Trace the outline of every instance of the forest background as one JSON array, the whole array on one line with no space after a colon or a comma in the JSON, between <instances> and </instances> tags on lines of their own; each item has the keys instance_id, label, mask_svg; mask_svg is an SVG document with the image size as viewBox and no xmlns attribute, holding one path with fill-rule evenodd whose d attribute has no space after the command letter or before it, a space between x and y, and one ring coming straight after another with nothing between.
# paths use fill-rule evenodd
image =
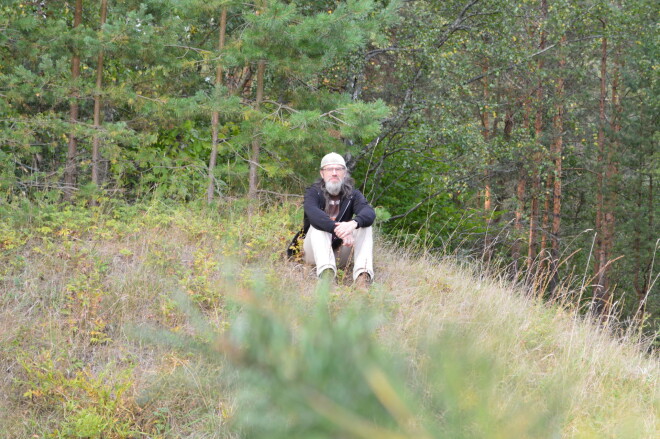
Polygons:
<instances>
[{"instance_id":1,"label":"forest background","mask_svg":"<svg viewBox=\"0 0 660 439\"><path fill-rule=\"evenodd\" d=\"M248 208L297 196L317 174L319 157L332 150L345 154L360 188L377 208L382 232L422 244L431 251L498 265L532 292L554 299L572 281L589 285L574 304L604 316L614 315L653 334L660 326L660 298L653 288L658 275L657 188L659 151L658 14L656 1L557 0L337 1L301 1L257 0L253 3L213 0L2 1L0 8L0 196L4 205L70 203L94 206L113 200L168 199L183 203L207 203L221 210L227 200L242 200ZM0 248L11 248L11 239L0 241Z\"/></svg>"}]
</instances>

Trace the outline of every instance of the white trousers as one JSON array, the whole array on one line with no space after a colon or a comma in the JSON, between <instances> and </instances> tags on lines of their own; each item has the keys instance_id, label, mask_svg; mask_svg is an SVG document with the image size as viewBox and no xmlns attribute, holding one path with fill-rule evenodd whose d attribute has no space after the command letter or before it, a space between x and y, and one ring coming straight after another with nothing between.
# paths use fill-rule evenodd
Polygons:
<instances>
[{"instance_id":1,"label":"white trousers","mask_svg":"<svg viewBox=\"0 0 660 439\"><path fill-rule=\"evenodd\" d=\"M330 268L336 273L337 267L344 268L352 255L354 264L353 273L354 281L361 273L366 272L374 279L373 262L373 240L372 227L358 228L353 231L354 243L353 247L341 246L334 252L331 243L333 234L316 229L311 225L305 237L303 248L303 257L305 262L309 264L316 265L317 276L321 274L324 270Z\"/></svg>"}]
</instances>

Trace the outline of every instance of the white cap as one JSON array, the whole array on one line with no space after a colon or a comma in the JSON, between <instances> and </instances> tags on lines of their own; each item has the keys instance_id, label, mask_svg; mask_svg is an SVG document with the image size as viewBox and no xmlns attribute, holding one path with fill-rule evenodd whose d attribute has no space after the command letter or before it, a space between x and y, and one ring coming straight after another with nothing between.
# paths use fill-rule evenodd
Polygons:
<instances>
[{"instance_id":1,"label":"white cap","mask_svg":"<svg viewBox=\"0 0 660 439\"><path fill-rule=\"evenodd\" d=\"M321 169L328 165L340 165L346 168L346 164L344 159L340 154L333 152L331 152L323 157L321 163Z\"/></svg>"}]
</instances>

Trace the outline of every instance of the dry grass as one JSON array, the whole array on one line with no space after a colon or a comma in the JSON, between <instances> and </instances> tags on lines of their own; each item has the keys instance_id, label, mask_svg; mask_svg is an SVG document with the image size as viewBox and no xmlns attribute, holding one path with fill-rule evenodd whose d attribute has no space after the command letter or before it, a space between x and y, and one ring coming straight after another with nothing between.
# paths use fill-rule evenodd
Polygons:
<instances>
[{"instance_id":1,"label":"dry grass","mask_svg":"<svg viewBox=\"0 0 660 439\"><path fill-rule=\"evenodd\" d=\"M90 392L75 388L61 399L57 393L24 395L38 386L17 358L37 360L47 353L58 360L53 367L69 380L79 370L94 376L105 373L109 382L119 382L129 370L130 389L122 396L122 411L115 414L127 426L149 437L238 437L229 425L237 410L226 375L220 384L216 376L231 373L222 362L214 365L170 347L136 340L130 328L149 326L184 334L195 334L190 322L171 296L180 289L192 298L218 333L226 331L232 312L227 299L249 289L264 289L274 305L290 315L292 322L314 308L317 285L309 268L284 261L278 256L291 228L280 211L267 212L247 230L241 229L241 215L222 219L180 209L154 219L148 211L143 218L130 220L140 225L107 231L107 223L99 222L96 229L67 236L32 236L24 245L5 253L0 291L0 365L5 373L0 378L0 437L66 436L74 409L52 406L73 397L80 408L95 407ZM525 419L516 420L514 414L532 403L540 413L561 404L560 430L565 438L655 438L659 432L658 358L645 354L642 342L618 339L573 311L547 305L514 290L504 282L480 275L475 267L463 267L453 260L414 255L379 241L376 262L377 281L366 296L344 282L332 288L331 306L338 311L359 300L383 317L377 332L378 344L406 357L410 373L409 385L424 392L436 385L427 375L428 366L443 356L431 347L438 341L448 337L493 360L496 380L489 392L492 396L491 411L515 419L507 425L526 430ZM115 432L106 437L131 437ZM430 395L427 410L434 411Z\"/></svg>"},{"instance_id":2,"label":"dry grass","mask_svg":"<svg viewBox=\"0 0 660 439\"><path fill-rule=\"evenodd\" d=\"M510 285L480 276L472 269L459 266L451 260L438 261L428 257L411 257L397 249L390 249L381 264L386 273L383 289L390 292L395 303L396 317L382 329L385 340L405 340L413 356L418 342L438 337L449 328L456 334L463 335L480 349L493 353L503 369L501 387L504 393L517 391L522 398L542 400L545 392L556 392L559 387L565 390L563 398L568 407L563 437L657 437L659 427L658 359L641 353L648 347L639 341L617 339L608 331L570 310L549 306L512 289Z\"/></svg>"}]
</instances>

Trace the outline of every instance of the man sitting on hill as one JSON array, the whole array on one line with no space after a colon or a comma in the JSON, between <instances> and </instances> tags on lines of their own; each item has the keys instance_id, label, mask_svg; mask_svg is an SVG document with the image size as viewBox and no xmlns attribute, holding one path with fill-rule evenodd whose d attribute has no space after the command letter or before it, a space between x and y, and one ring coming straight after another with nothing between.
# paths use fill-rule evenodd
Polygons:
<instances>
[{"instance_id":1,"label":"man sitting on hill","mask_svg":"<svg viewBox=\"0 0 660 439\"><path fill-rule=\"evenodd\" d=\"M375 219L375 212L362 193L353 187L354 181L349 175L344 158L340 155L333 152L324 156L321 162L320 171L321 178L306 190L304 199L303 260L309 264L316 265L318 278L332 278L336 276L337 266L344 268L353 253L353 280L362 287L368 286L374 277L372 256L373 244L372 225Z\"/></svg>"}]
</instances>

